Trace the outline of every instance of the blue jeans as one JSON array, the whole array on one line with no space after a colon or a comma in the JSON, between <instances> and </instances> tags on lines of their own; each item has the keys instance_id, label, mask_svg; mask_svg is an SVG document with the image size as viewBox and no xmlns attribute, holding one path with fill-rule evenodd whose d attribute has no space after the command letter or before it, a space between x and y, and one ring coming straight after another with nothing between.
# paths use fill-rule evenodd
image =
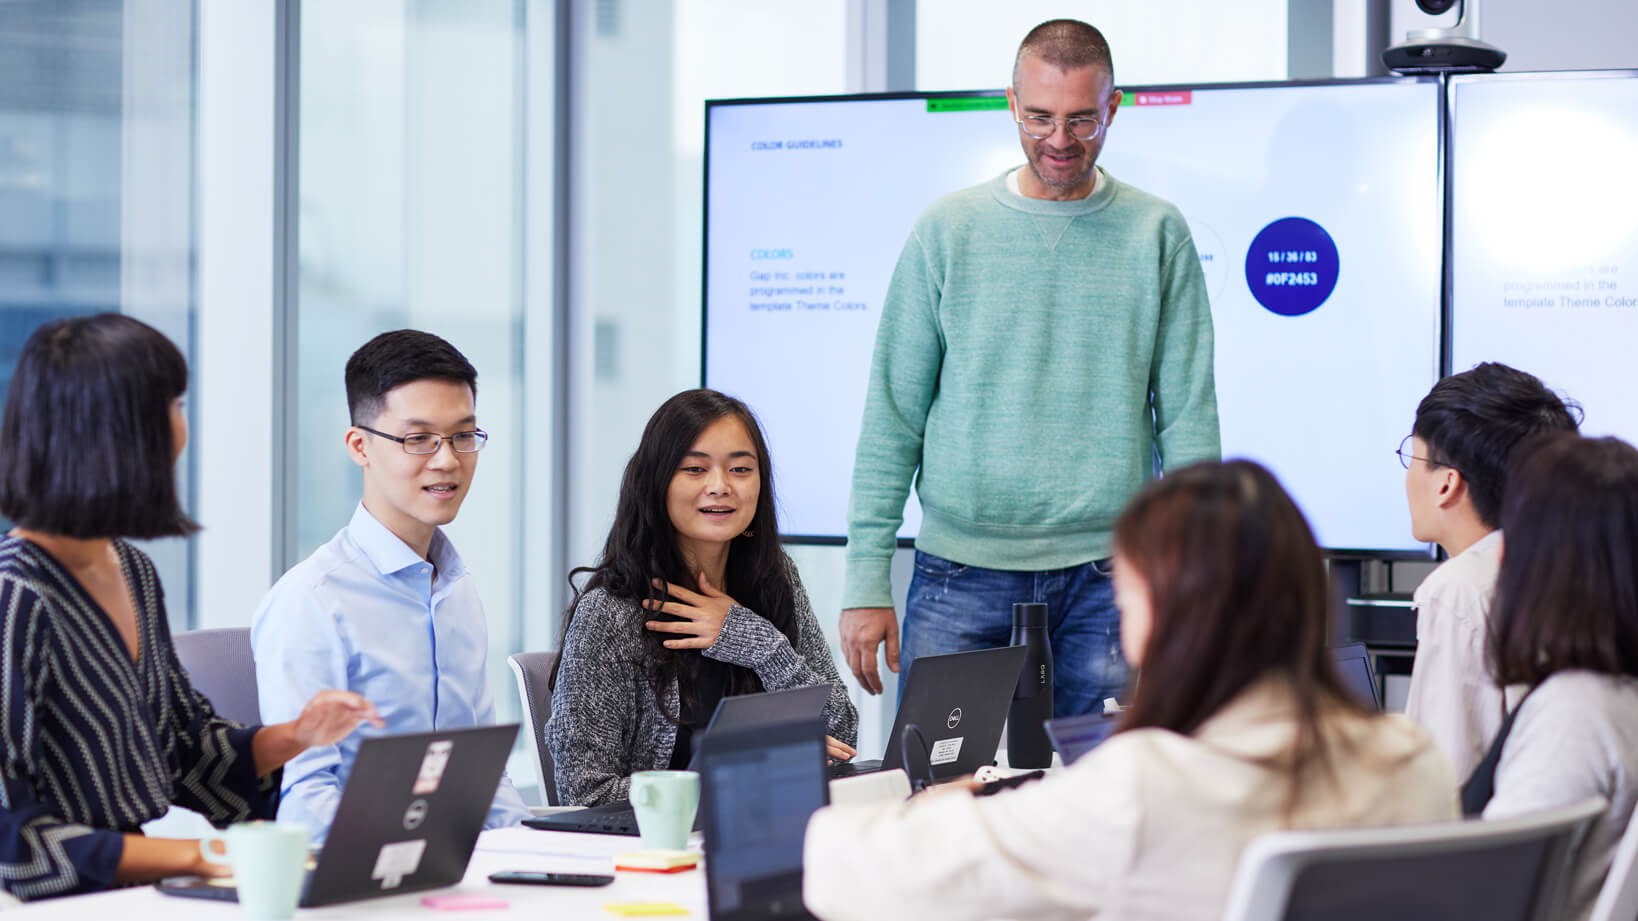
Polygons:
<instances>
[{"instance_id":1,"label":"blue jeans","mask_svg":"<svg viewBox=\"0 0 1638 921\"><path fill-rule=\"evenodd\" d=\"M957 563L917 550L902 629L899 682L901 701L915 657L1005 646L1011 642L1013 602L1044 602L1048 607L1049 638L1054 658L1054 717L1100 712L1104 697L1124 697L1128 668L1121 648L1119 615L1114 603L1108 559L1063 569L1029 572L993 570Z\"/></svg>"}]
</instances>

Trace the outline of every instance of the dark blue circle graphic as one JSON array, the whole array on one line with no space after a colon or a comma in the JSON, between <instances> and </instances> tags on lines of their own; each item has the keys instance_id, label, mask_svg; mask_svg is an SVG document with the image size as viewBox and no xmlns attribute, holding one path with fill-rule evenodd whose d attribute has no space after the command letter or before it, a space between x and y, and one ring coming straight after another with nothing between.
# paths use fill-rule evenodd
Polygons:
<instances>
[{"instance_id":1,"label":"dark blue circle graphic","mask_svg":"<svg viewBox=\"0 0 1638 921\"><path fill-rule=\"evenodd\" d=\"M1302 217L1286 217L1268 224L1254 238L1247 254L1245 265L1246 281L1254 298L1264 307L1275 314L1292 317L1304 315L1320 307L1335 289L1339 270L1339 255L1332 238L1319 224Z\"/></svg>"}]
</instances>

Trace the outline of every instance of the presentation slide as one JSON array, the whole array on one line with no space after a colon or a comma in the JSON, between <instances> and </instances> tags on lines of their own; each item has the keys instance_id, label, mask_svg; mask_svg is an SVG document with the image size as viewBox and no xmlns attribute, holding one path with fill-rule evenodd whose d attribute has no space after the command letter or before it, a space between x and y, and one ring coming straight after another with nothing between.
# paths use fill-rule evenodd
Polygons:
<instances>
[{"instance_id":1,"label":"presentation slide","mask_svg":"<svg viewBox=\"0 0 1638 921\"><path fill-rule=\"evenodd\" d=\"M1208 284L1216 333L1216 374L1225 456L1254 458L1274 470L1306 511L1321 543L1333 549L1426 552L1410 535L1401 468L1392 452L1409 428L1415 405L1437 377L1441 231L1437 84L1404 80L1130 92L1111 126L1100 163L1113 177L1176 203L1190 224ZM877 320L890 275L917 215L939 195L993 178L1023 163L1019 134L999 96L715 103L708 110L705 383L744 398L764 420L778 477L783 532L794 537L845 537L848 494ZM901 537L914 536L919 519L912 492Z\"/></svg>"},{"instance_id":2,"label":"presentation slide","mask_svg":"<svg viewBox=\"0 0 1638 921\"><path fill-rule=\"evenodd\" d=\"M1634 373L1634 346L1638 344L1638 72L1590 74L1496 75L1483 80L1460 79L1454 83L1452 267L1452 371L1462 371L1484 361L1499 361L1537 375L1550 387L1580 402L1585 410L1584 433L1638 441L1638 374Z\"/></svg>"}]
</instances>

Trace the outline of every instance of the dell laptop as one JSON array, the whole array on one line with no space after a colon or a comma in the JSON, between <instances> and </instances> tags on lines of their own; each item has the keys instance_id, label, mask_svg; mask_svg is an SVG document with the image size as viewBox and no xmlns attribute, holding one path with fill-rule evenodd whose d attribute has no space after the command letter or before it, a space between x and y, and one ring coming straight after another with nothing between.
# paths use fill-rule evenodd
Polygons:
<instances>
[{"instance_id":1,"label":"dell laptop","mask_svg":"<svg viewBox=\"0 0 1638 921\"><path fill-rule=\"evenodd\" d=\"M806 719L729 733L713 733L702 748L699 766L704 837L708 916L714 921L755 921L811 918L802 902L804 838L809 817L829 803L824 720Z\"/></svg>"},{"instance_id":2,"label":"dell laptop","mask_svg":"<svg viewBox=\"0 0 1638 921\"><path fill-rule=\"evenodd\" d=\"M308 908L450 886L460 882L491 807L518 729L516 724L375 737L363 740L322 850L307 878L299 905ZM231 878L177 877L155 884L165 894L237 901Z\"/></svg>"},{"instance_id":3,"label":"dell laptop","mask_svg":"<svg viewBox=\"0 0 1638 921\"><path fill-rule=\"evenodd\" d=\"M903 698L899 704L883 760L832 764L831 777L843 777L903 766L902 741L906 724L915 724L927 745L933 778L942 781L965 775L993 762L1026 653L1023 645L915 658Z\"/></svg>"}]
</instances>

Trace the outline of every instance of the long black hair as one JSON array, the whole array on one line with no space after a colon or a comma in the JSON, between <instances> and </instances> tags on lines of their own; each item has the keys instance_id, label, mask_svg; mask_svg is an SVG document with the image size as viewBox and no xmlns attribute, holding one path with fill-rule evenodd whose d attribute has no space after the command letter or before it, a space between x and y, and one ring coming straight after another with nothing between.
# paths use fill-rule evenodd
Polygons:
<instances>
[{"instance_id":1,"label":"long black hair","mask_svg":"<svg viewBox=\"0 0 1638 921\"><path fill-rule=\"evenodd\" d=\"M662 714L679 722L682 715L667 712L665 689L676 680L686 711L695 685L708 670L721 669L724 696L762 691L761 682L751 670L708 659L697 650L675 650L664 647L665 636L643 626L651 615L639 605L643 600L667 600L665 590L652 585L655 578L692 588L698 584L680 550L667 503L669 487L685 455L708 426L729 415L740 419L757 453L760 490L752 522L746 532L732 540L722 591L773 624L795 644L797 639L794 595L787 561L778 536L772 463L759 422L742 401L710 389L693 389L676 394L659 407L647 423L638 446L625 468L613 523L597 564L573 569L568 577L575 594L565 616L559 646L563 648L581 599L594 588L639 604L638 613L627 627L642 636L650 684ZM591 574L582 587L575 584L576 577ZM555 688L557 672L555 665L549 684Z\"/></svg>"}]
</instances>

